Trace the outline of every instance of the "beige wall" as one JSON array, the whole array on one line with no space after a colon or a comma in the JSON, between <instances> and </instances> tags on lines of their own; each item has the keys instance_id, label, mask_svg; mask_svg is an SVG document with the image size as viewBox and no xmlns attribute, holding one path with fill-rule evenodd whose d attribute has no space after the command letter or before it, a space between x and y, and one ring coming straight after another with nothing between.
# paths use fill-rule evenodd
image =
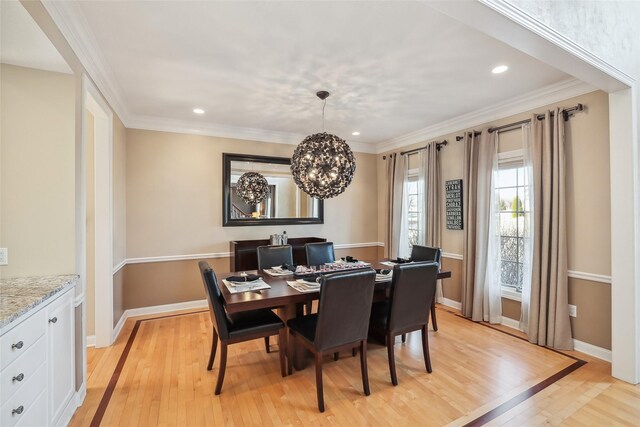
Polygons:
<instances>
[{"instance_id":1,"label":"beige wall","mask_svg":"<svg viewBox=\"0 0 640 427\"><path fill-rule=\"evenodd\" d=\"M130 309L142 307L200 300L205 298L204 288L198 266L199 259L178 261L129 264L124 268L122 282L126 283L126 290L122 295L124 309ZM378 247L364 247L366 248L343 249L336 250L335 257L342 257L349 255L361 260L373 260L378 259ZM210 266L218 273L230 272L230 257L218 258L206 259ZM114 302L116 299L116 293L114 288Z\"/></svg>"},{"instance_id":2,"label":"beige wall","mask_svg":"<svg viewBox=\"0 0 640 427\"><path fill-rule=\"evenodd\" d=\"M125 311L124 296L124 280L125 274L124 267L116 272L113 276L113 326L115 327L120 320ZM149 290L152 292L154 290Z\"/></svg>"},{"instance_id":3,"label":"beige wall","mask_svg":"<svg viewBox=\"0 0 640 427\"><path fill-rule=\"evenodd\" d=\"M113 124L113 162L112 164L113 174L113 260L114 268L127 259L126 250L127 230L126 219L126 129L118 117L114 113ZM124 303L124 271L121 269L113 274L113 318L114 326L117 324L125 310Z\"/></svg>"},{"instance_id":4,"label":"beige wall","mask_svg":"<svg viewBox=\"0 0 640 427\"><path fill-rule=\"evenodd\" d=\"M325 201L325 223L321 225L222 227L222 152L290 157L296 146L142 130L126 129L126 248L127 258L133 258L228 252L230 240L267 238L271 234L286 231L290 237L314 236L327 238L337 244L377 242L376 175L375 155L356 153L357 171L350 187L339 197ZM125 267L123 296L124 308L129 308L181 302L204 298L196 261L131 264ZM216 271L224 272L229 270L229 259L225 257L211 260ZM355 250L337 251L338 256L350 255L358 257L363 252ZM377 248L373 246L370 258L377 255Z\"/></svg>"},{"instance_id":5,"label":"beige wall","mask_svg":"<svg viewBox=\"0 0 640 427\"><path fill-rule=\"evenodd\" d=\"M112 181L113 191L113 266L115 267L127 258L126 249L127 232L126 221L126 134L126 129L118 117L114 113L113 122L113 150L112 169L113 177Z\"/></svg>"},{"instance_id":6,"label":"beige wall","mask_svg":"<svg viewBox=\"0 0 640 427\"><path fill-rule=\"evenodd\" d=\"M9 248L9 265L0 267L1 277L75 273L75 99L74 76L70 75L1 64L1 163L0 170L1 216L0 246Z\"/></svg>"},{"instance_id":7,"label":"beige wall","mask_svg":"<svg viewBox=\"0 0 640 427\"><path fill-rule=\"evenodd\" d=\"M375 155L356 153L357 171L350 187L341 196L325 201L325 223L321 225L240 227L222 227L222 152L290 157L295 147L291 145L256 142L162 132L127 129L126 138L127 258L224 252L229 252L229 240L266 238L271 234L286 230L289 237L316 236L324 237L337 243L377 242L377 211L375 207L376 174Z\"/></svg>"},{"instance_id":8,"label":"beige wall","mask_svg":"<svg viewBox=\"0 0 640 427\"><path fill-rule=\"evenodd\" d=\"M596 91L591 93L475 127L477 131L492 126L497 126L528 118L535 112L541 112L556 106L569 107L581 102L587 106L586 111L576 114L566 124L567 184L568 265L570 270L607 276L611 274L609 147L608 96L604 92ZM571 319L574 338L609 349L611 344L611 284L569 278L569 302L577 306L578 316ZM462 130L453 134L444 135L433 140L447 139L449 143L441 152L441 177L443 185L446 180L462 178L464 156L462 142L456 142L455 137L462 134ZM462 261L445 258L442 266L453 271L453 277L444 282L443 289L445 297L460 302L462 282ZM441 199L442 231L442 247L444 252L463 255L463 231L446 230L444 199L444 191ZM517 130L500 134L500 152L518 149L521 143L521 131ZM380 241L384 241L386 230L386 198L381 196L378 200L379 210L378 220ZM520 316L520 302L503 299L503 316L518 320ZM379 177L378 194L385 194L386 186L383 157L379 155L377 165ZM421 143L401 149L407 150L425 145Z\"/></svg>"}]
</instances>

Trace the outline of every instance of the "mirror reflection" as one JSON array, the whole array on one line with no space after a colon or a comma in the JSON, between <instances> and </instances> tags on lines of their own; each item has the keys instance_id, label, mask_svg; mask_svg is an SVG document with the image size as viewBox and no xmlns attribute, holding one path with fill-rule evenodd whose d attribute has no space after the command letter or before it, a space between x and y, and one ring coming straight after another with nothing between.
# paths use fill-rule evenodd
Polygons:
<instances>
[{"instance_id":1,"label":"mirror reflection","mask_svg":"<svg viewBox=\"0 0 640 427\"><path fill-rule=\"evenodd\" d=\"M223 192L224 220L224 225L259 225L292 224L322 223L322 201L310 197L296 186L290 173L290 159L286 158L224 154L225 187ZM247 187L239 186L238 182L242 176L249 172L257 173L266 179L268 190L265 198L256 203L250 203L251 196L242 198L240 194Z\"/></svg>"}]
</instances>

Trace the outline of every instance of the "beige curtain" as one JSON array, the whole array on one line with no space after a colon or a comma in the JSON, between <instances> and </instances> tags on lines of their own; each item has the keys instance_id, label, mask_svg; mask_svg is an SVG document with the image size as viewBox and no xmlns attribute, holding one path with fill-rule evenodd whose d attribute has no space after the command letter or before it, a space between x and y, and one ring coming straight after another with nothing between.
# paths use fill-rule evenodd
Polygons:
<instances>
[{"instance_id":1,"label":"beige curtain","mask_svg":"<svg viewBox=\"0 0 640 427\"><path fill-rule=\"evenodd\" d=\"M461 302L461 307L462 315L466 317L471 317L473 310L474 283L476 266L476 258L475 254L476 242L476 210L478 170L478 160L480 144L480 137L473 132L465 132L463 137L464 151L463 180L463 275Z\"/></svg>"},{"instance_id":2,"label":"beige curtain","mask_svg":"<svg viewBox=\"0 0 640 427\"><path fill-rule=\"evenodd\" d=\"M406 163L404 157L396 153L386 155L387 198L387 234L385 244L387 248L387 255L390 259L398 257L398 251L400 242L402 219L404 181L406 173Z\"/></svg>"},{"instance_id":3,"label":"beige curtain","mask_svg":"<svg viewBox=\"0 0 640 427\"><path fill-rule=\"evenodd\" d=\"M441 239L440 190L440 163L439 152L437 148L437 142L430 142L422 152L422 158L421 171L424 171L424 183L425 204L423 212L425 212L425 222L424 226L425 234L425 245L435 247L440 247Z\"/></svg>"},{"instance_id":4,"label":"beige curtain","mask_svg":"<svg viewBox=\"0 0 640 427\"><path fill-rule=\"evenodd\" d=\"M533 257L528 319L528 330L529 340L534 343L558 349L571 350L573 346L568 309L567 247L566 236L565 183L565 168L564 127L563 114L559 108L552 112L546 111L545 120L538 120L534 114L531 121L532 134L530 145L533 181Z\"/></svg>"},{"instance_id":5,"label":"beige curtain","mask_svg":"<svg viewBox=\"0 0 640 427\"><path fill-rule=\"evenodd\" d=\"M423 222L420 227L424 230L424 240L419 243L433 247L441 247L441 222L440 199L440 159L436 140L427 144L424 150L419 152L420 158L420 181L424 183L423 194L423 204L421 209L424 214L421 219ZM441 303L443 299L442 285L440 280L438 280L436 290L436 301Z\"/></svg>"},{"instance_id":6,"label":"beige curtain","mask_svg":"<svg viewBox=\"0 0 640 427\"><path fill-rule=\"evenodd\" d=\"M490 255L495 249L492 245L492 228L493 174L497 166L497 133L488 133L485 129L479 137L472 132L464 134L463 206L463 223L464 231L463 242L464 258L463 269L462 314L476 321L487 321L495 323L501 322L501 303L499 282L495 276L494 265L497 261Z\"/></svg>"}]
</instances>

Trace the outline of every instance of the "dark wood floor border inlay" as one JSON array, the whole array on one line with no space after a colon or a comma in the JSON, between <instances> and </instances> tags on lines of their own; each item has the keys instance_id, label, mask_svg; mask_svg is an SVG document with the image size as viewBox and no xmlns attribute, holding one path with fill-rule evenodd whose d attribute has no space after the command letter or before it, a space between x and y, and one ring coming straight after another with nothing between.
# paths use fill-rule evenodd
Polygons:
<instances>
[{"instance_id":1,"label":"dark wood floor border inlay","mask_svg":"<svg viewBox=\"0 0 640 427\"><path fill-rule=\"evenodd\" d=\"M576 370L587 363L586 361L578 360L577 361L548 378L533 386L504 403L486 413L470 422L464 425L464 427L472 427L481 426L491 421L510 410L518 405Z\"/></svg>"},{"instance_id":2,"label":"dark wood floor border inlay","mask_svg":"<svg viewBox=\"0 0 640 427\"><path fill-rule=\"evenodd\" d=\"M588 362L558 350L544 346L539 346L531 342L526 338L498 328L488 323L482 322L477 322L458 313L440 308L441 309L456 316L474 323L521 340L538 347L561 355L574 360L574 363L533 386L507 401L477 418L464 425L464 427L472 427L481 426L495 419L546 388L588 363Z\"/></svg>"},{"instance_id":3,"label":"dark wood floor border inlay","mask_svg":"<svg viewBox=\"0 0 640 427\"><path fill-rule=\"evenodd\" d=\"M588 362L548 347L540 347L559 354L574 360L574 363L533 386L514 397L466 424L465 427L480 426L485 424L505 413L518 405L576 370ZM207 310L176 314L136 320L134 326L116 366L90 425L92 427L98 427L102 420L106 411L132 346L142 322L181 316L199 314L207 312ZM483 322L474 322L458 313L438 307L438 309L454 315L461 318L486 327L518 339L529 342L526 338L517 335Z\"/></svg>"},{"instance_id":4,"label":"dark wood floor border inlay","mask_svg":"<svg viewBox=\"0 0 640 427\"><path fill-rule=\"evenodd\" d=\"M90 427L97 427L100 425L112 396L130 351L132 347L140 326L142 322L181 316L204 313L208 311L205 310L201 311L176 314L143 319L140 319L136 321L122 353L114 370L96 411L91 422Z\"/></svg>"}]
</instances>

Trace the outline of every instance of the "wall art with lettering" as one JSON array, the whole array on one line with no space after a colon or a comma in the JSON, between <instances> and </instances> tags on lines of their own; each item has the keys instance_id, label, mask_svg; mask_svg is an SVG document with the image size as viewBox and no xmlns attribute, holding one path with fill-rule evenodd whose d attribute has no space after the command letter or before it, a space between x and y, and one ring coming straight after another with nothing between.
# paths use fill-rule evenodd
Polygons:
<instances>
[{"instance_id":1,"label":"wall art with lettering","mask_svg":"<svg viewBox=\"0 0 640 427\"><path fill-rule=\"evenodd\" d=\"M447 229L458 230L463 230L463 183L462 179L457 179L455 180L449 180L445 182L446 204L446 223Z\"/></svg>"}]
</instances>

